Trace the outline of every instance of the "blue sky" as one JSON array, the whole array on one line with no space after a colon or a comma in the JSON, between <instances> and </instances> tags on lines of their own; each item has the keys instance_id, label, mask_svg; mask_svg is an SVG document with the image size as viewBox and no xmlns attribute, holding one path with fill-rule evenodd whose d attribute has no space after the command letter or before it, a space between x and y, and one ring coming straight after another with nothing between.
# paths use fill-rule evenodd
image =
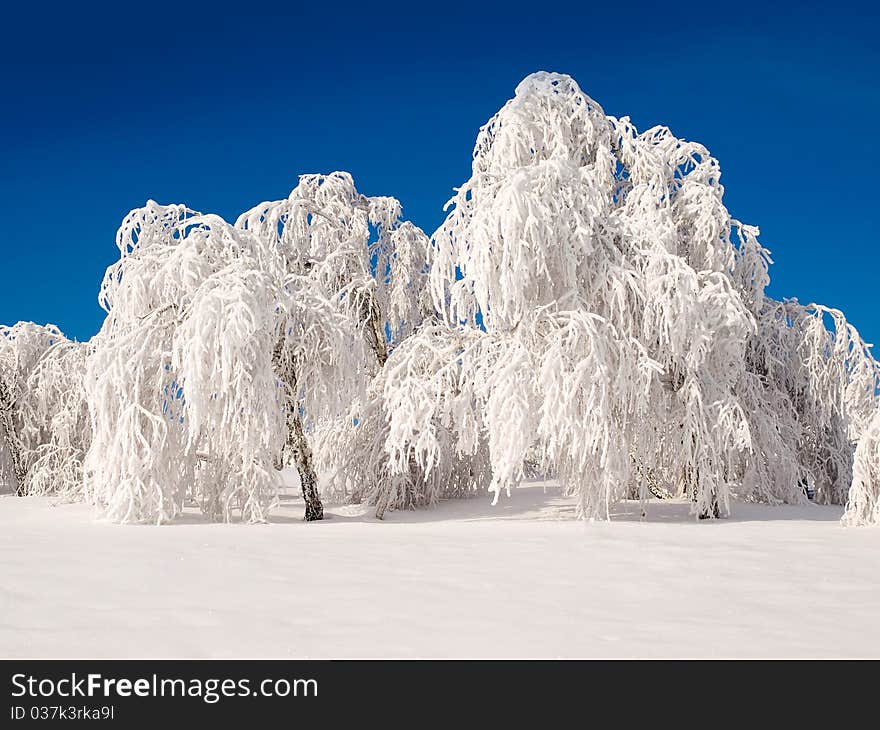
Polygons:
<instances>
[{"instance_id":1,"label":"blue sky","mask_svg":"<svg viewBox=\"0 0 880 730\"><path fill-rule=\"evenodd\" d=\"M0 322L55 322L69 335L86 340L103 320L96 298L103 270L117 258L114 233L124 213L151 198L218 213L230 219L259 201L285 197L301 173L349 170L363 193L399 197L406 216L431 233L453 188L467 178L476 130L509 98L520 79L536 69L569 73L610 115L629 115L642 130L661 122L683 137L703 142L721 162L727 205L736 218L761 226L763 243L774 253L771 293L841 308L869 341L880 341L880 311L874 302L880 256L875 243L880 146L876 129L880 110L878 11L855 5L670 3L436 3L279 4L85 3L61 5L42 3L4 11L5 38L0 53L3 104L0 108L0 253Z\"/></svg>"}]
</instances>

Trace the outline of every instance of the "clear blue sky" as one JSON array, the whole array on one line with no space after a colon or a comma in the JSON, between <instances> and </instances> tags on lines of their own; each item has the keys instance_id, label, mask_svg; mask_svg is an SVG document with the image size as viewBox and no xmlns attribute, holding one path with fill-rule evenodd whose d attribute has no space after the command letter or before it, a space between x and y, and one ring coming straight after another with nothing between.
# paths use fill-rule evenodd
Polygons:
<instances>
[{"instance_id":1,"label":"clear blue sky","mask_svg":"<svg viewBox=\"0 0 880 730\"><path fill-rule=\"evenodd\" d=\"M0 323L22 319L56 323L71 336L85 340L98 329L103 315L95 300L103 271L117 256L113 235L124 213L151 198L218 213L230 219L257 202L286 196L300 173L348 169L364 193L395 195L407 216L430 233L439 223L452 187L467 179L476 130L511 96L520 78L537 69L569 73L612 115L628 114L641 129L660 123L707 146L721 162L728 206L737 218L761 226L763 243L774 252L771 293L842 308L869 341L880 341L880 311L876 305L878 181L880 173L878 11L838 2L818 4L704 3L481 2L316 4L298 9L295 3L240 3L235 7L186 3L31 3L4 9L4 36L0 51L3 102L0 108L0 277Z\"/></svg>"}]
</instances>

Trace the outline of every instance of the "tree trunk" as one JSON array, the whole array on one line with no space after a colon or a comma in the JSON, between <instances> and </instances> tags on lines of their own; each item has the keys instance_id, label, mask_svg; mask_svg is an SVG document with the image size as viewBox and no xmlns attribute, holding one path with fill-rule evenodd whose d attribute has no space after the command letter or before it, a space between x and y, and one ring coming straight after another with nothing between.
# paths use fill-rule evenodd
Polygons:
<instances>
[{"instance_id":1,"label":"tree trunk","mask_svg":"<svg viewBox=\"0 0 880 730\"><path fill-rule=\"evenodd\" d=\"M305 437L299 415L292 406L288 413L288 435L286 447L290 450L300 478L305 507L304 520L309 521L323 520L323 507L317 487L317 476L314 469L312 453Z\"/></svg>"},{"instance_id":2,"label":"tree trunk","mask_svg":"<svg viewBox=\"0 0 880 730\"><path fill-rule=\"evenodd\" d=\"M13 418L13 405L10 391L4 382L0 380L0 440L6 444L11 458L17 496L25 496L25 485L26 471L21 450L21 445L14 427Z\"/></svg>"},{"instance_id":3,"label":"tree trunk","mask_svg":"<svg viewBox=\"0 0 880 730\"><path fill-rule=\"evenodd\" d=\"M296 375L292 365L285 366L282 357L284 342L283 337L279 337L273 355L273 360L276 372L287 384L291 400L287 407L286 417L287 435L276 468L280 470L287 463L293 461L299 474L305 506L304 520L314 521L323 519L323 507L317 487L317 476L314 469L312 453L305 436L297 404L293 396L296 392Z\"/></svg>"},{"instance_id":4,"label":"tree trunk","mask_svg":"<svg viewBox=\"0 0 880 730\"><path fill-rule=\"evenodd\" d=\"M386 334L383 327L381 314L378 304L372 294L367 294L363 300L363 311L362 315L367 323L365 333L365 337L370 347L376 355L378 364L380 368L384 367L388 357Z\"/></svg>"},{"instance_id":5,"label":"tree trunk","mask_svg":"<svg viewBox=\"0 0 880 730\"><path fill-rule=\"evenodd\" d=\"M720 508L717 496L714 492L711 497L709 506L701 509L698 515L698 519L702 520L716 518L720 518ZM688 485L687 490L690 496L692 502L696 503L699 480L699 470L696 470L692 473L686 472L685 478Z\"/></svg>"}]
</instances>

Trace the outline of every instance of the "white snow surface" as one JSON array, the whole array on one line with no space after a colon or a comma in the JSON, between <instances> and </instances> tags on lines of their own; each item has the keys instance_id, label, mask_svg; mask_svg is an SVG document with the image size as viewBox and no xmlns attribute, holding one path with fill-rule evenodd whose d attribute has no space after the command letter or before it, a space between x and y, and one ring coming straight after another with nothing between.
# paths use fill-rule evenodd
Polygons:
<instances>
[{"instance_id":1,"label":"white snow surface","mask_svg":"<svg viewBox=\"0 0 880 730\"><path fill-rule=\"evenodd\" d=\"M563 497L554 482L529 482L492 508L487 497L447 502L429 510L391 512L380 522L366 506L328 506L325 522L304 524L302 503L292 486L283 492L282 503L267 525L207 523L194 509L175 525L123 526L97 521L85 505L53 504L50 498L0 495L0 657L173 657L345 658L350 657L879 657L880 649L880 530L842 527L840 507L737 505L730 520L697 522L683 501L651 502L644 522L637 503L621 503L610 523L576 521L574 499Z\"/></svg>"}]
</instances>

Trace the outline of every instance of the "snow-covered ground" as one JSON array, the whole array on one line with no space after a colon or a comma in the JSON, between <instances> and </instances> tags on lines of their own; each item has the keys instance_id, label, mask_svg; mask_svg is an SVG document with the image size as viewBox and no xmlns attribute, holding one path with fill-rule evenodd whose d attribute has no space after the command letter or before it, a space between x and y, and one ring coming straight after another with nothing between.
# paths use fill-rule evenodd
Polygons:
<instances>
[{"instance_id":1,"label":"snow-covered ground","mask_svg":"<svg viewBox=\"0 0 880 730\"><path fill-rule=\"evenodd\" d=\"M0 497L0 657L739 657L880 656L880 530L840 527L840 508L737 505L733 519L715 522L694 522L683 503L651 503L648 521L640 521L637 504L624 504L611 524L575 521L572 503L553 486L533 482L492 508L485 498L446 503L433 510L393 513L380 523L363 507L330 507L324 523L303 524L301 502L290 492L269 526L207 524L195 514L171 526L119 526L95 521L86 506L51 506L47 498Z\"/></svg>"}]
</instances>

